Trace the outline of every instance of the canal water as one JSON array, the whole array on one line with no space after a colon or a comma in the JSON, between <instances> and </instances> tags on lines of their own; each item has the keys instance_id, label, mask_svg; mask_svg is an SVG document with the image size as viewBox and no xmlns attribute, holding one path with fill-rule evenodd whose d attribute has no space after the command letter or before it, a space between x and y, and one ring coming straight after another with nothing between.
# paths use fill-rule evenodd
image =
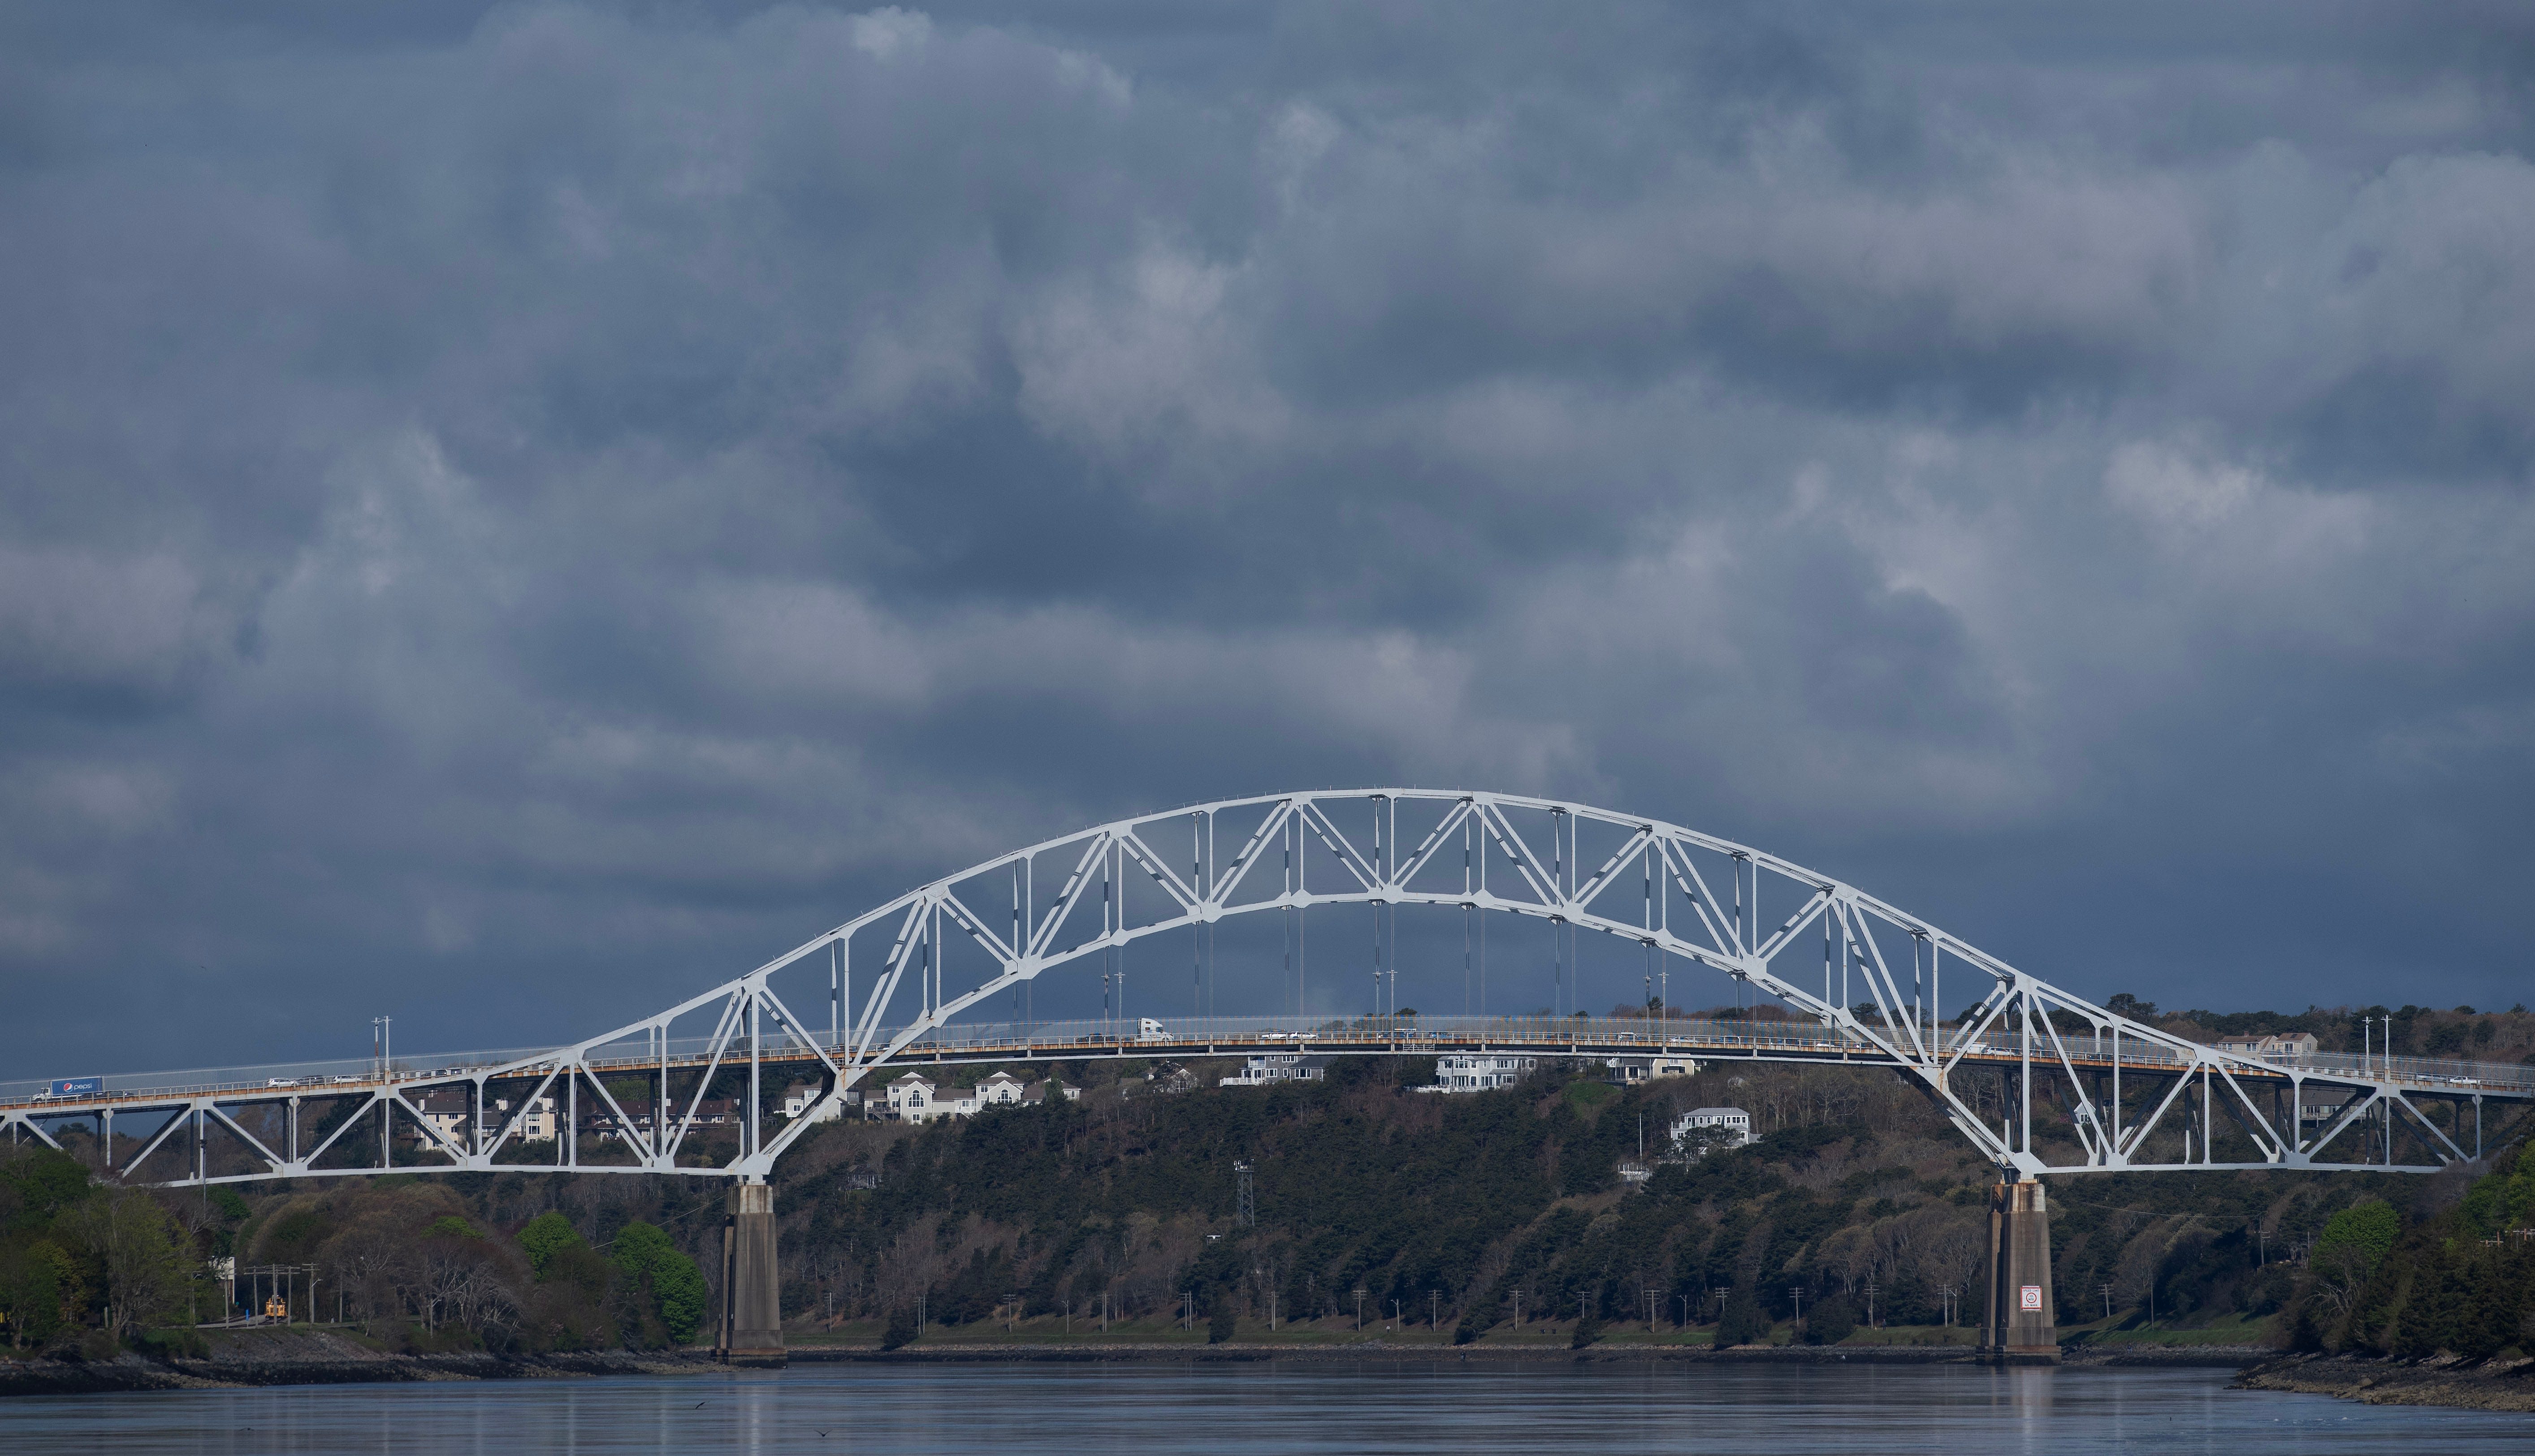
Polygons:
<instances>
[{"instance_id":1,"label":"canal water","mask_svg":"<svg viewBox=\"0 0 2535 1456\"><path fill-rule=\"evenodd\" d=\"M602 1453L766 1452L958 1453L961 1456L1136 1453L1726 1452L1956 1456L2012 1452L2460 1453L2535 1451L2535 1416L2363 1406L2320 1397L2228 1390L2226 1370L2067 1368L1999 1370L1963 1365L1519 1365L1288 1363L1182 1365L1139 1362L1110 1365L850 1365L689 1377L378 1384L0 1400L0 1453L454 1453L460 1456L587 1456Z\"/></svg>"}]
</instances>

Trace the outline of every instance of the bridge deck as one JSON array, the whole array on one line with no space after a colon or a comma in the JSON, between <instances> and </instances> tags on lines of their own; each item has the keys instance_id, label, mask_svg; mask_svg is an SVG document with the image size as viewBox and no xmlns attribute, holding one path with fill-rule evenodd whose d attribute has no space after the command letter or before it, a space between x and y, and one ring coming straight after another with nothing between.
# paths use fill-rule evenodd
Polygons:
<instances>
[{"instance_id":1,"label":"bridge deck","mask_svg":"<svg viewBox=\"0 0 2535 1456\"><path fill-rule=\"evenodd\" d=\"M954 1025L918 1041L867 1070L865 1082L912 1067L1110 1058L1213 1058L1280 1053L1315 1055L1429 1055L1488 1053L1542 1057L1687 1057L1896 1067L1905 1063L1879 1046L1822 1028L1767 1022L1524 1017L1333 1022L1305 1026L1255 1018L1184 1018L1151 1035L1110 1022ZM550 1052L516 1051L401 1059L391 1069L364 1062L304 1063L109 1077L113 1085L82 1097L50 1098L40 1084L0 1087L0 1110L46 1118L170 1106L200 1100L248 1102L362 1095L386 1088L543 1077ZM2535 1101L2535 1066L2319 1054L2241 1063L2229 1069L2238 1082L2282 1087L2294 1081L2391 1086L2415 1095ZM2080 1071L2170 1077L2186 1064L2171 1049L2128 1039L2036 1036L2028 1050L2018 1037L1993 1034L1959 1050L1958 1066L2070 1065ZM595 1073L698 1070L711 1060L709 1047L672 1042L661 1052L637 1042L589 1049L585 1063ZM822 1071L818 1054L800 1042L778 1037L762 1049L763 1077L783 1078ZM742 1048L723 1054L723 1066L748 1064Z\"/></svg>"}]
</instances>

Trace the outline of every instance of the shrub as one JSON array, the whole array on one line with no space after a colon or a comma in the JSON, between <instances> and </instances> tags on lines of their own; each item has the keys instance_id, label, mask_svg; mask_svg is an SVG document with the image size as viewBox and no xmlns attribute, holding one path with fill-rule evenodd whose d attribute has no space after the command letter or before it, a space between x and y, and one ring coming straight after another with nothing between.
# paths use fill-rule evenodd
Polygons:
<instances>
[{"instance_id":1,"label":"shrub","mask_svg":"<svg viewBox=\"0 0 2535 1456\"><path fill-rule=\"evenodd\" d=\"M883 1336L881 1350L892 1351L906 1345L916 1337L917 1331L914 1311L903 1304L893 1307Z\"/></svg>"},{"instance_id":2,"label":"shrub","mask_svg":"<svg viewBox=\"0 0 2535 1456\"><path fill-rule=\"evenodd\" d=\"M1209 1344L1219 1344L1227 1341L1235 1334L1237 1316L1233 1301L1228 1292L1220 1292L1215 1298L1208 1321L1207 1338Z\"/></svg>"},{"instance_id":3,"label":"shrub","mask_svg":"<svg viewBox=\"0 0 2535 1456\"><path fill-rule=\"evenodd\" d=\"M1748 1290L1737 1289L1728 1299L1721 1314L1714 1341L1715 1349L1759 1343L1767 1334L1768 1324L1756 1299Z\"/></svg>"},{"instance_id":4,"label":"shrub","mask_svg":"<svg viewBox=\"0 0 2535 1456\"><path fill-rule=\"evenodd\" d=\"M1579 1319L1571 1341L1571 1349L1583 1349L1599 1340L1603 1334L1604 1324L1599 1315L1588 1313Z\"/></svg>"},{"instance_id":5,"label":"shrub","mask_svg":"<svg viewBox=\"0 0 2535 1456\"><path fill-rule=\"evenodd\" d=\"M1834 1295L1817 1302L1807 1318L1805 1337L1808 1343L1819 1345L1836 1344L1852 1335L1857 1328L1858 1317L1854 1308L1844 1297Z\"/></svg>"}]
</instances>

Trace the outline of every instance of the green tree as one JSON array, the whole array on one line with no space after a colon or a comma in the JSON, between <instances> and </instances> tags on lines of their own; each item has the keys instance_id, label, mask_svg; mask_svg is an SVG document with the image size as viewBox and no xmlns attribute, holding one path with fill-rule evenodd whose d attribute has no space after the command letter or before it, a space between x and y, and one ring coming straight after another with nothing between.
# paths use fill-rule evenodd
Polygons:
<instances>
[{"instance_id":1,"label":"green tree","mask_svg":"<svg viewBox=\"0 0 2535 1456\"><path fill-rule=\"evenodd\" d=\"M634 1222L619 1230L611 1245L611 1262L620 1275L645 1294L673 1343L682 1345L692 1341L703 1319L709 1298L706 1282L694 1260L672 1244L665 1232L647 1222Z\"/></svg>"},{"instance_id":2,"label":"green tree","mask_svg":"<svg viewBox=\"0 0 2535 1456\"><path fill-rule=\"evenodd\" d=\"M2521 1226L2535 1215L2535 1159L2526 1158L2520 1148L2501 1159L2493 1172L2477 1180L2467 1191L2462 1205L2464 1216L2478 1234L2488 1238L2507 1229Z\"/></svg>"},{"instance_id":3,"label":"green tree","mask_svg":"<svg viewBox=\"0 0 2535 1456\"><path fill-rule=\"evenodd\" d=\"M893 1307L884 1334L881 1347L884 1351L896 1350L914 1340L917 1334L915 1314L910 1306L901 1304Z\"/></svg>"},{"instance_id":4,"label":"green tree","mask_svg":"<svg viewBox=\"0 0 2535 1456\"><path fill-rule=\"evenodd\" d=\"M1714 1346L1720 1349L1762 1342L1767 1333L1768 1323L1756 1299L1749 1290L1738 1288L1727 1298L1714 1338Z\"/></svg>"},{"instance_id":5,"label":"green tree","mask_svg":"<svg viewBox=\"0 0 2535 1456\"><path fill-rule=\"evenodd\" d=\"M106 1329L117 1334L137 1331L181 1309L191 1292L197 1268L184 1247L179 1231L154 1197L139 1188L102 1187L56 1218L55 1225L87 1247L102 1267L106 1282Z\"/></svg>"},{"instance_id":6,"label":"green tree","mask_svg":"<svg viewBox=\"0 0 2535 1456\"><path fill-rule=\"evenodd\" d=\"M48 1240L36 1240L0 1245L0 1316L5 1316L7 1332L13 1347L42 1346L66 1324L65 1304L75 1303L79 1288L77 1263L65 1249Z\"/></svg>"},{"instance_id":7,"label":"green tree","mask_svg":"<svg viewBox=\"0 0 2535 1456\"><path fill-rule=\"evenodd\" d=\"M2369 1199L2339 1211L2327 1221L2315 1245L2312 1256L2337 1254L2346 1249L2356 1252L2372 1271L2392 1246L2400 1232L2400 1217L2390 1205L2380 1200Z\"/></svg>"},{"instance_id":8,"label":"green tree","mask_svg":"<svg viewBox=\"0 0 2535 1456\"><path fill-rule=\"evenodd\" d=\"M541 1283L548 1278L551 1265L559 1252L571 1246L585 1244L582 1237L567 1218L558 1211L549 1210L528 1222L519 1233L518 1242L529 1261L532 1277Z\"/></svg>"},{"instance_id":9,"label":"green tree","mask_svg":"<svg viewBox=\"0 0 2535 1456\"><path fill-rule=\"evenodd\" d=\"M1817 1302L1807 1315L1805 1337L1808 1343L1819 1345L1838 1344L1854 1333L1858 1322L1856 1310L1843 1296L1831 1295Z\"/></svg>"},{"instance_id":10,"label":"green tree","mask_svg":"<svg viewBox=\"0 0 2535 1456\"><path fill-rule=\"evenodd\" d=\"M22 1153L0 1166L0 1214L5 1214L9 1227L38 1231L47 1228L57 1215L85 1198L92 1184L88 1170L69 1155L53 1149L41 1148Z\"/></svg>"},{"instance_id":11,"label":"green tree","mask_svg":"<svg viewBox=\"0 0 2535 1456\"><path fill-rule=\"evenodd\" d=\"M1229 1290L1218 1290L1213 1300L1207 1329L1208 1344L1219 1344L1230 1340L1235 1332L1237 1317L1233 1299Z\"/></svg>"}]
</instances>

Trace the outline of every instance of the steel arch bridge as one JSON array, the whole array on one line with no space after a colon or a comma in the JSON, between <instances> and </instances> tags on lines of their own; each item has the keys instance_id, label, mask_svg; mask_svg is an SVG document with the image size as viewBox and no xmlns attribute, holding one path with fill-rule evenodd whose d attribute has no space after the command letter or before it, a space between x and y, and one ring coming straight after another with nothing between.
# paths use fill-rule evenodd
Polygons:
<instances>
[{"instance_id":1,"label":"steel arch bridge","mask_svg":"<svg viewBox=\"0 0 2535 1456\"><path fill-rule=\"evenodd\" d=\"M0 1125L58 1148L64 1128L93 1128L108 1167L130 1182L169 1185L419 1171L635 1173L762 1182L786 1148L887 1067L1113 1057L1488 1052L1574 1057L1679 1056L1887 1067L1915 1085L2009 1178L2114 1171L2295 1169L2428 1173L2481 1156L2483 1104L2535 1101L2535 1069L2369 1056L2263 1057L2201 1045L2091 1004L1839 880L1754 848L1668 822L1559 800L1492 793L1399 788L1305 792L1228 800L1115 821L1015 851L905 892L731 980L649 1016L565 1046L530 1051L101 1078L100 1085L0 1084ZM1554 945L1549 1015L1435 1017L1395 1011L1400 906L1460 911L1465 926L1497 914L1547 921ZM1646 957L1725 976L1784 1017L1590 1016L1567 1008L1578 931L1639 944ZM1212 1017L1212 937L1222 922L1268 912L1290 919L1277 994L1295 993L1288 1014ZM1307 1015L1309 911L1337 904L1373 907L1369 1012ZM1193 1014L1125 1017L1124 946L1188 934ZM1094 1021L985 1020L996 999L1093 956L1103 958L1104 1016ZM801 1106L776 1128L766 1105L769 1074L802 1079ZM1947 976L1981 993L1970 1013L1948 1021L1937 1011ZM798 1013L825 991L827 1028Z\"/></svg>"}]
</instances>

